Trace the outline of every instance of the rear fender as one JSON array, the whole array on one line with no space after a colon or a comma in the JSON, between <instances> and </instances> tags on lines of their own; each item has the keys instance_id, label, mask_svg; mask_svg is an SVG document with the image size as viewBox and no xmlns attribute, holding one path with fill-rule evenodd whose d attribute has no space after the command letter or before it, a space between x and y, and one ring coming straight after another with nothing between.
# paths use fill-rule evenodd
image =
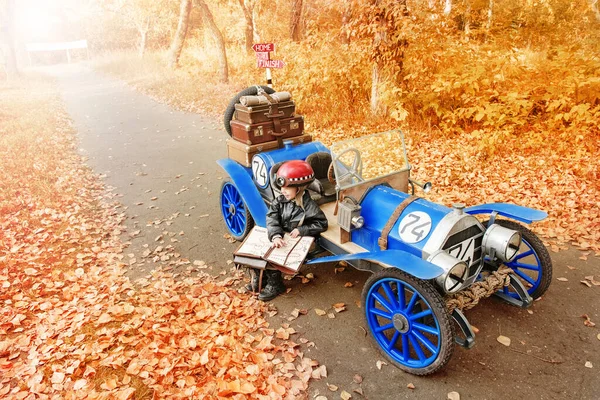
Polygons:
<instances>
[{"instance_id":1,"label":"rear fender","mask_svg":"<svg viewBox=\"0 0 600 400\"><path fill-rule=\"evenodd\" d=\"M248 171L238 163L230 159L221 159L216 162L220 166L225 170L237 188L245 204L248 208L257 226L266 227L266 215L268 210L264 201L254 183Z\"/></svg>"},{"instance_id":2,"label":"rear fender","mask_svg":"<svg viewBox=\"0 0 600 400\"><path fill-rule=\"evenodd\" d=\"M489 214L496 213L499 215L525 223L530 224L535 221L544 220L548 215L546 212L539 210L517 205L506 203L489 203L470 207L464 209L465 212L472 215L481 214Z\"/></svg>"},{"instance_id":3,"label":"rear fender","mask_svg":"<svg viewBox=\"0 0 600 400\"><path fill-rule=\"evenodd\" d=\"M401 250L387 250L383 251L366 252L351 254L346 254L323 257L311 260L306 264L314 264L338 261L367 260L381 265L384 267L395 267L420 279L426 280L433 279L443 274L444 270L436 265L433 264L414 255Z\"/></svg>"}]
</instances>

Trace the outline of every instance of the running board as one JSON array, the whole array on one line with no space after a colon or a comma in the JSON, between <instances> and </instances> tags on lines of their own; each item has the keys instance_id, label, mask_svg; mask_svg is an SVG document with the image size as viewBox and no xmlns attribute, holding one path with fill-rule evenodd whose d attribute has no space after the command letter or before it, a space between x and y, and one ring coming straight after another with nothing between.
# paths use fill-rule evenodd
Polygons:
<instances>
[{"instance_id":1,"label":"running board","mask_svg":"<svg viewBox=\"0 0 600 400\"><path fill-rule=\"evenodd\" d=\"M520 298L515 298L501 291L497 291L494 295L498 297L512 305L523 308L528 308L533 302L532 297L528 294L527 290L518 277L513 273L509 274L510 281L509 285Z\"/></svg>"},{"instance_id":2,"label":"running board","mask_svg":"<svg viewBox=\"0 0 600 400\"><path fill-rule=\"evenodd\" d=\"M475 344L475 334L472 329L469 323L464 315L459 309L455 308L452 313L452 317L459 327L461 331L464 336L464 338L457 335L455 337L455 342L459 345L467 349L471 349Z\"/></svg>"}]
</instances>

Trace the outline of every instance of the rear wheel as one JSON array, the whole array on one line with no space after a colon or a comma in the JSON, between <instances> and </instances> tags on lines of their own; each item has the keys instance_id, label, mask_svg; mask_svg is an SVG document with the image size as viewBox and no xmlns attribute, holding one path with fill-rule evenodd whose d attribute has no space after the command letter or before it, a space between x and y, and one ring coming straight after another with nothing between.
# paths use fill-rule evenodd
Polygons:
<instances>
[{"instance_id":1,"label":"rear wheel","mask_svg":"<svg viewBox=\"0 0 600 400\"><path fill-rule=\"evenodd\" d=\"M517 254L512 261L504 264L512 269L527 289L529 295L534 299L541 297L548 289L552 280L552 262L549 254L542 242L532 231L518 223L506 220L496 220L495 223L504 227L515 230L521 233L522 237L522 244ZM503 288L504 293L518 299L520 297L508 287ZM482 224L487 227L488 220Z\"/></svg>"},{"instance_id":2,"label":"rear wheel","mask_svg":"<svg viewBox=\"0 0 600 400\"><path fill-rule=\"evenodd\" d=\"M231 100L224 113L224 121L223 119L225 129L229 136L232 135L230 123L234 115L235 111L235 104L239 103L242 96L249 96L256 95L258 91L257 86L252 86L245 89L240 92ZM260 86L267 94L271 94L275 92L273 89L267 86Z\"/></svg>"},{"instance_id":3,"label":"rear wheel","mask_svg":"<svg viewBox=\"0 0 600 400\"><path fill-rule=\"evenodd\" d=\"M254 225L254 221L237 188L232 182L224 182L222 185L220 195L220 202L222 215L227 228L233 238L241 242L250 231Z\"/></svg>"},{"instance_id":4,"label":"rear wheel","mask_svg":"<svg viewBox=\"0 0 600 400\"><path fill-rule=\"evenodd\" d=\"M373 339L386 358L399 368L414 375L426 375L434 373L445 366L451 358L454 348L454 332L450 317L442 297L429 282L419 280L397 269L387 268L374 274L367 281L362 293L362 300L366 321Z\"/></svg>"}]
</instances>

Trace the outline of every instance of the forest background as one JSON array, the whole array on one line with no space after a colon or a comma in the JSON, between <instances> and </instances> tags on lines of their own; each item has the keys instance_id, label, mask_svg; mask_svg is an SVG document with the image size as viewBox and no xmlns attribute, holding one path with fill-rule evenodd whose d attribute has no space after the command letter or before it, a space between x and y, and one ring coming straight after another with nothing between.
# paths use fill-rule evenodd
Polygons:
<instances>
[{"instance_id":1,"label":"forest background","mask_svg":"<svg viewBox=\"0 0 600 400\"><path fill-rule=\"evenodd\" d=\"M19 7L28 14L53 15L63 28L59 31L29 29L25 35L13 26L13 42L18 43L87 39L96 68L121 78L145 92L180 109L220 116L234 93L248 86L265 82L264 69L257 68L252 43L274 42L277 48L270 58L283 60L287 66L273 71L274 88L292 92L299 113L305 116L307 131L325 143L401 126L407 134L414 175L438 186L433 196L442 203L508 201L547 210L551 217L536 230L554 240L554 251L570 241L581 248L599 251L600 227L597 198L600 187L597 161L600 150L600 8L598 0L502 0L430 0L426 1L356 0L337 1L319 0L178 0L92 0L85 2L63 0L30 7ZM34 54L35 64L55 63L62 53ZM74 55L85 59L85 51Z\"/></svg>"}]
</instances>

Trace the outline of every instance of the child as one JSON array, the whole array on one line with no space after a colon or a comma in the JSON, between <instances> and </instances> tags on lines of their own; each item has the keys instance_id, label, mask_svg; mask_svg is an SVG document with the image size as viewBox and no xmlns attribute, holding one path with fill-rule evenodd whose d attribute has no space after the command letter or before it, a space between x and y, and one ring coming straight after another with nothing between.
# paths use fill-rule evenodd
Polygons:
<instances>
[{"instance_id":1,"label":"child","mask_svg":"<svg viewBox=\"0 0 600 400\"><path fill-rule=\"evenodd\" d=\"M301 160L294 160L283 163L277 172L276 184L281 190L282 194L273 200L266 216L267 222L268 237L275 247L282 247L285 243L283 237L287 231L293 239L299 236L311 236L316 237L322 232L327 231L328 223L326 216L312 199L306 188L314 179L314 171L309 164ZM261 301L269 301L285 291L281 272L277 270L266 270L264 274L266 278L266 284L258 297ZM251 287L256 290L258 286L258 274L254 273L252 280Z\"/></svg>"}]
</instances>

